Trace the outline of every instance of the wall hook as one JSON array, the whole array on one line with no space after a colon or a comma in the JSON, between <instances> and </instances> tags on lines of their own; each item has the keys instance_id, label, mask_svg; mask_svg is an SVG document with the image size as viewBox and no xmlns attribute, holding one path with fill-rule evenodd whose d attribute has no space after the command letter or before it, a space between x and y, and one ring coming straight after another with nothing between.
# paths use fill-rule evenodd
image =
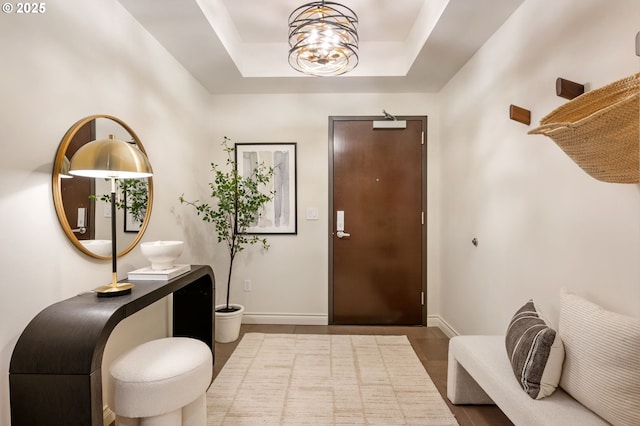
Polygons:
<instances>
[{"instance_id":1,"label":"wall hook","mask_svg":"<svg viewBox=\"0 0 640 426\"><path fill-rule=\"evenodd\" d=\"M563 98L570 100L575 98L585 92L585 86L581 84L568 80L561 78L557 78L556 83L556 95Z\"/></svg>"},{"instance_id":2,"label":"wall hook","mask_svg":"<svg viewBox=\"0 0 640 426\"><path fill-rule=\"evenodd\" d=\"M531 121L531 112L528 110L517 106L512 104L510 105L509 114L510 119L514 120L527 125L530 125Z\"/></svg>"}]
</instances>

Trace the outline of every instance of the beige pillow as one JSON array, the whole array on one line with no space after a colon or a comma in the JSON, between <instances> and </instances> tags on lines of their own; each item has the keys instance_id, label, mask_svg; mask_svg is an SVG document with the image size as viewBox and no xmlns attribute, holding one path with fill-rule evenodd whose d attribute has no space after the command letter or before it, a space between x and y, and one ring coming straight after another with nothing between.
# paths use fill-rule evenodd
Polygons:
<instances>
[{"instance_id":1,"label":"beige pillow","mask_svg":"<svg viewBox=\"0 0 640 426\"><path fill-rule=\"evenodd\" d=\"M640 425L640 319L625 316L604 310L603 308L580 297L563 291L561 298L559 325L559 333L565 347L565 357L560 384L563 389L581 403L614 425Z\"/></svg>"}]
</instances>

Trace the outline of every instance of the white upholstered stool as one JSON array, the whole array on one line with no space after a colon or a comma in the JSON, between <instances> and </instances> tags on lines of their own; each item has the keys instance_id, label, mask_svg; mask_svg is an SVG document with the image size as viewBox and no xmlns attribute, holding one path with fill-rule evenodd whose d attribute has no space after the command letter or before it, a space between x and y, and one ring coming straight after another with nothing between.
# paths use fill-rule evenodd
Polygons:
<instances>
[{"instance_id":1,"label":"white upholstered stool","mask_svg":"<svg viewBox=\"0 0 640 426\"><path fill-rule=\"evenodd\" d=\"M108 401L110 408L116 413L116 426L206 426L206 391L211 382L213 362L210 348L203 342L192 338L172 337L147 342L136 347L115 360L110 369L112 386Z\"/></svg>"}]
</instances>

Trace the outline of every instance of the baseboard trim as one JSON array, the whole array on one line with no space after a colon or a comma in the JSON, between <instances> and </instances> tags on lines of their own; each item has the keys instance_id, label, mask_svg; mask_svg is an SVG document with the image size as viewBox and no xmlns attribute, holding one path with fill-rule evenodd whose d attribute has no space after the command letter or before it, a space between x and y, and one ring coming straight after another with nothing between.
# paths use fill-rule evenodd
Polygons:
<instances>
[{"instance_id":1,"label":"baseboard trim","mask_svg":"<svg viewBox=\"0 0 640 426\"><path fill-rule=\"evenodd\" d=\"M115 412L111 411L109 407L105 405L103 408L103 424L104 426L108 426L114 424L116 419Z\"/></svg>"},{"instance_id":2,"label":"baseboard trim","mask_svg":"<svg viewBox=\"0 0 640 426\"><path fill-rule=\"evenodd\" d=\"M428 316L427 321L427 326L437 327L441 329L449 338L451 338L458 335L454 328L449 325L444 319L437 315Z\"/></svg>"},{"instance_id":3,"label":"baseboard trim","mask_svg":"<svg viewBox=\"0 0 640 426\"><path fill-rule=\"evenodd\" d=\"M279 314L269 313L244 313L243 315L242 324L258 324L281 325L328 325L328 316L323 314L277 313Z\"/></svg>"},{"instance_id":4,"label":"baseboard trim","mask_svg":"<svg viewBox=\"0 0 640 426\"><path fill-rule=\"evenodd\" d=\"M244 312L242 322L243 324L284 325L328 325L328 315L320 314L283 313L248 313ZM450 325L438 315L433 315L427 317L427 326L440 328L449 338L459 335Z\"/></svg>"}]
</instances>

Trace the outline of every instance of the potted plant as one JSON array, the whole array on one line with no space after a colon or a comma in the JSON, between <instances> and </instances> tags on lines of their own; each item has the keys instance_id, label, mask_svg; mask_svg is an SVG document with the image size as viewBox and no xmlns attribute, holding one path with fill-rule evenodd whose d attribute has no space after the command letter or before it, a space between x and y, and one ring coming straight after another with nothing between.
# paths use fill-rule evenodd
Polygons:
<instances>
[{"instance_id":1,"label":"potted plant","mask_svg":"<svg viewBox=\"0 0 640 426\"><path fill-rule=\"evenodd\" d=\"M266 192L262 190L270 181L273 175L273 170L260 163L255 166L249 175L241 176L238 171L235 156L235 148L230 145L230 139L225 136L222 143L223 149L227 155L226 165L230 169L224 172L216 163L211 163L211 169L214 174L214 179L209 184L214 204L204 203L198 200L192 201L185 200L183 193L179 198L180 202L194 207L198 216L201 216L203 221L213 223L217 234L218 243L224 242L228 250L229 258L226 292L226 304L216 306L215 311L216 320L215 335L215 340L222 343L234 341L238 338L244 307L237 304L230 304L230 295L231 283L234 261L237 255L248 246L258 244L266 251L269 247L266 239L247 234L247 228L256 224L265 206L274 197L274 191Z\"/></svg>"}]
</instances>

